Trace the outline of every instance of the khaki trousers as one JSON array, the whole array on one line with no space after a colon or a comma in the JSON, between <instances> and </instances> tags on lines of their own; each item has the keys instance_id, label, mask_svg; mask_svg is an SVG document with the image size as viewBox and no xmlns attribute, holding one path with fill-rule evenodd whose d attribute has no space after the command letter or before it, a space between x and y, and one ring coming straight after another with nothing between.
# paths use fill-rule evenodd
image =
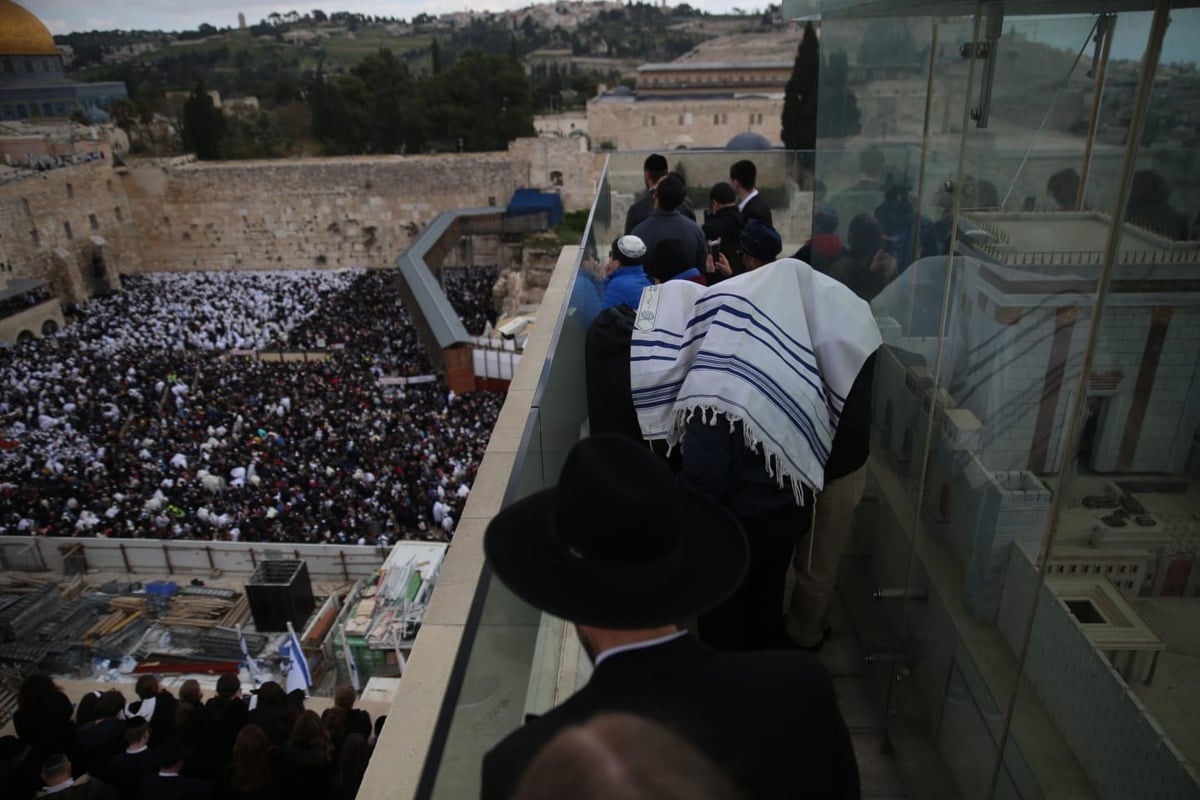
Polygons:
<instances>
[{"instance_id":1,"label":"khaki trousers","mask_svg":"<svg viewBox=\"0 0 1200 800\"><path fill-rule=\"evenodd\" d=\"M857 470L829 483L817 498L813 526L807 538L800 541L793 555L795 584L785 623L786 631L795 643L802 646L815 646L823 639L822 629L826 626L829 602L834 589L840 560L848 541L856 507L864 494L866 479L866 464Z\"/></svg>"}]
</instances>

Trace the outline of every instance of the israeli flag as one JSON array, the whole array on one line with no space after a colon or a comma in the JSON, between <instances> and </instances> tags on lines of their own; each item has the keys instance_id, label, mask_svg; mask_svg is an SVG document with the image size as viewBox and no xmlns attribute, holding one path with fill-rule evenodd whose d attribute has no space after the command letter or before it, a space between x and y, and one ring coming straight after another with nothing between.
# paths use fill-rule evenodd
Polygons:
<instances>
[{"instance_id":1,"label":"israeli flag","mask_svg":"<svg viewBox=\"0 0 1200 800\"><path fill-rule=\"evenodd\" d=\"M289 693L296 689L307 691L311 685L311 676L308 663L304 655L298 638L294 631L289 629L288 635L281 646L279 652L286 660L286 685L285 690Z\"/></svg>"},{"instance_id":2,"label":"israeli flag","mask_svg":"<svg viewBox=\"0 0 1200 800\"><path fill-rule=\"evenodd\" d=\"M357 664L354 658L346 637L343 635L342 641L343 647L343 652L347 667L351 683L355 691L361 691L360 679Z\"/></svg>"},{"instance_id":3,"label":"israeli flag","mask_svg":"<svg viewBox=\"0 0 1200 800\"><path fill-rule=\"evenodd\" d=\"M260 676L257 663L249 654L247 641L240 626L237 627L238 632L240 648L243 655L242 663L250 674L253 684L257 687L261 682Z\"/></svg>"}]
</instances>

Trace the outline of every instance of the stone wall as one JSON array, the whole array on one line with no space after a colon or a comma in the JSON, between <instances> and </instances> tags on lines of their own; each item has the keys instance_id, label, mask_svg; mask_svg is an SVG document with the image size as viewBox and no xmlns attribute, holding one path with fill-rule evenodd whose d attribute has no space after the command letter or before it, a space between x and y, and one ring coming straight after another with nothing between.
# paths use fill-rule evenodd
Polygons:
<instances>
[{"instance_id":1,"label":"stone wall","mask_svg":"<svg viewBox=\"0 0 1200 800\"><path fill-rule=\"evenodd\" d=\"M700 98L662 99L621 102L609 99L589 102L587 109L587 129L594 147L602 149L631 150L654 150L684 148L722 148L737 134L748 132L761 133L773 146L780 146L782 98L766 97L746 97L742 98Z\"/></svg>"},{"instance_id":2,"label":"stone wall","mask_svg":"<svg viewBox=\"0 0 1200 800\"><path fill-rule=\"evenodd\" d=\"M102 248L109 268L125 272L142 270L142 235L126 190L127 177L107 159L28 175L0 186L0 264L8 265L4 277L48 279L57 293L69 300L80 300L91 294L93 254Z\"/></svg>"},{"instance_id":3,"label":"stone wall","mask_svg":"<svg viewBox=\"0 0 1200 800\"><path fill-rule=\"evenodd\" d=\"M528 185L529 162L508 154L327 159L189 164L177 168L131 167L127 189L143 239L144 260L154 270L387 267L433 217L449 209L504 205L516 189Z\"/></svg>"},{"instance_id":4,"label":"stone wall","mask_svg":"<svg viewBox=\"0 0 1200 800\"><path fill-rule=\"evenodd\" d=\"M111 159L33 174L0 185L0 270L5 278L47 278L63 299L76 302L116 285L117 275L153 271L241 269L388 267L424 226L445 210L505 205L516 189L529 187L560 192L567 211L590 208L604 155L587 151L583 138L518 139L506 153L202 163L190 158L131 160L128 166L113 168ZM494 255L502 267L513 254L495 238ZM486 253L475 253L475 263L493 263Z\"/></svg>"},{"instance_id":5,"label":"stone wall","mask_svg":"<svg viewBox=\"0 0 1200 800\"><path fill-rule=\"evenodd\" d=\"M526 185L559 192L565 211L584 210L591 207L604 161L604 154L589 152L589 140L582 136L567 136L518 139L510 144L509 151L511 155L528 163L529 172Z\"/></svg>"}]
</instances>

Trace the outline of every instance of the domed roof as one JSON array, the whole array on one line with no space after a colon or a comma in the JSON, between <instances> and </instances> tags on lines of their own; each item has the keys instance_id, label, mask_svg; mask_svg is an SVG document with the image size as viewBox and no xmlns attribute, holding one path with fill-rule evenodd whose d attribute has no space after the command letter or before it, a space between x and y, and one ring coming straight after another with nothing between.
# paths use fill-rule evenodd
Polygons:
<instances>
[{"instance_id":1,"label":"domed roof","mask_svg":"<svg viewBox=\"0 0 1200 800\"><path fill-rule=\"evenodd\" d=\"M725 149L737 151L755 151L770 150L774 148L767 138L755 132L744 132L736 135L728 142Z\"/></svg>"},{"instance_id":2,"label":"domed roof","mask_svg":"<svg viewBox=\"0 0 1200 800\"><path fill-rule=\"evenodd\" d=\"M59 55L54 41L49 31L37 17L21 6L10 0L0 0L0 56L6 55L27 56Z\"/></svg>"}]
</instances>

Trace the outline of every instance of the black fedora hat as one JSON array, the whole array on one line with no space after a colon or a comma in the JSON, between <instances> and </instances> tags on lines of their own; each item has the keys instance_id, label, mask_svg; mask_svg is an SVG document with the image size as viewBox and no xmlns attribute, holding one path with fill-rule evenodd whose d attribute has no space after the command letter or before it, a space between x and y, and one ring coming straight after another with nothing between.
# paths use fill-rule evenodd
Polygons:
<instances>
[{"instance_id":1,"label":"black fedora hat","mask_svg":"<svg viewBox=\"0 0 1200 800\"><path fill-rule=\"evenodd\" d=\"M568 455L557 486L534 494L503 509L489 524L484 539L485 554L500 580L527 603L571 622L615 629L645 628L680 622L714 608L733 593L744 578L748 563L748 545L737 520L713 501L679 488L668 466L645 446L621 436L599 435L578 442Z\"/></svg>"}]
</instances>

